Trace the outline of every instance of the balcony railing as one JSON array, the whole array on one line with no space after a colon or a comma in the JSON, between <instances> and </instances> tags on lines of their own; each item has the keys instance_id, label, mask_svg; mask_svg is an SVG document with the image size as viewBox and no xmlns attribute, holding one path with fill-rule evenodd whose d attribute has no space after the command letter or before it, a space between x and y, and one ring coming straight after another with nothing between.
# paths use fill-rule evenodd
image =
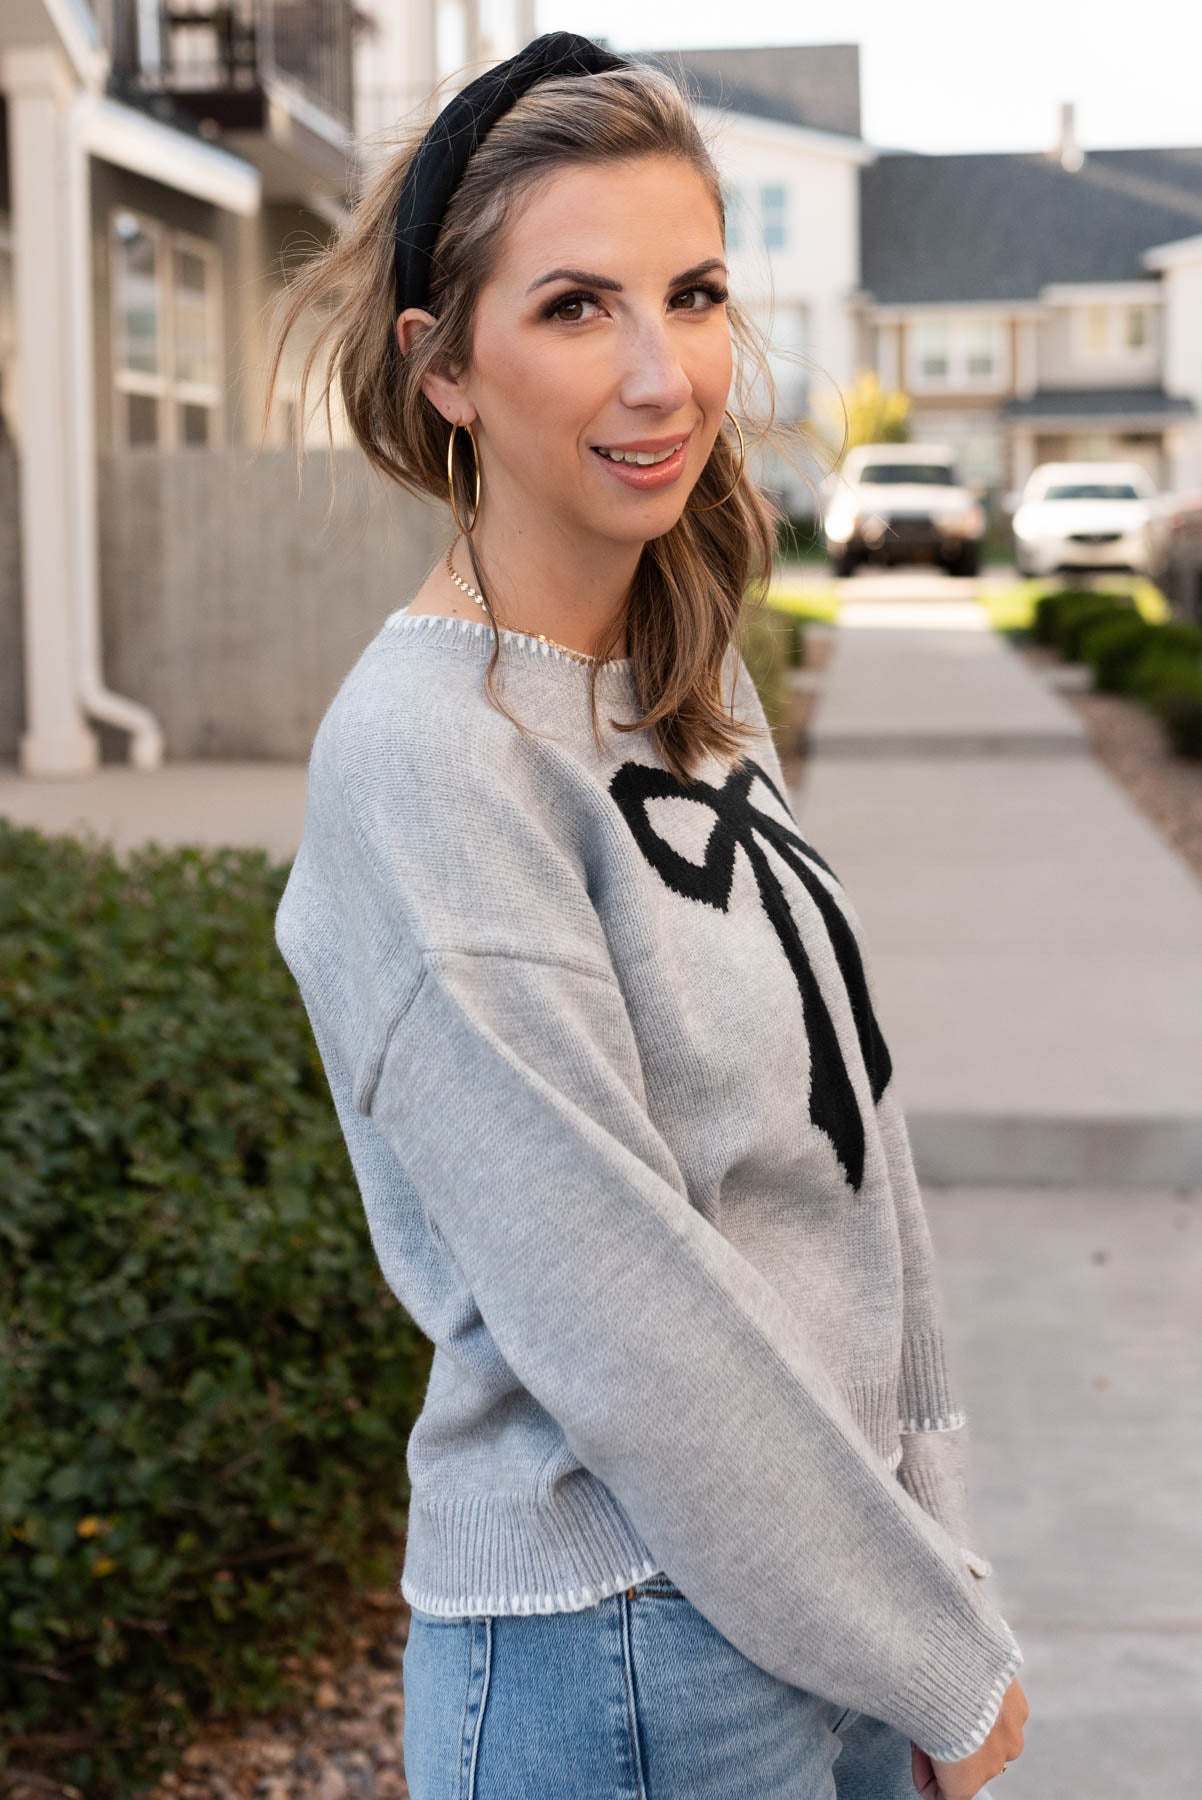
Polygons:
<instances>
[{"instance_id":1,"label":"balcony railing","mask_svg":"<svg viewBox=\"0 0 1202 1800\"><path fill-rule=\"evenodd\" d=\"M163 94L184 108L230 129L258 129L263 125L265 82L285 83L347 130L353 129L352 0L161 0L156 10L134 0L109 0L115 85L147 94Z\"/></svg>"}]
</instances>

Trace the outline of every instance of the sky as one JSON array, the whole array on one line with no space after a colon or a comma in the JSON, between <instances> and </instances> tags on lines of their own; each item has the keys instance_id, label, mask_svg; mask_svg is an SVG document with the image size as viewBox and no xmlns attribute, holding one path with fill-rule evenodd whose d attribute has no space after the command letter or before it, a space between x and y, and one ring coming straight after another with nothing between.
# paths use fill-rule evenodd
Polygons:
<instances>
[{"instance_id":1,"label":"sky","mask_svg":"<svg viewBox=\"0 0 1202 1800\"><path fill-rule=\"evenodd\" d=\"M839 6L806 7L793 0L743 0L739 6L699 6L695 0L604 0L537 0L537 31L564 29L606 39L616 51L740 45L859 43L863 137L878 149L948 152L1046 150L1057 140L1060 102L1074 102L1077 137L1085 149L1202 145L1202 5L1186 0L1094 0L1080 7L1071 0L1014 0L985 9L962 0L840 0Z\"/></svg>"}]
</instances>

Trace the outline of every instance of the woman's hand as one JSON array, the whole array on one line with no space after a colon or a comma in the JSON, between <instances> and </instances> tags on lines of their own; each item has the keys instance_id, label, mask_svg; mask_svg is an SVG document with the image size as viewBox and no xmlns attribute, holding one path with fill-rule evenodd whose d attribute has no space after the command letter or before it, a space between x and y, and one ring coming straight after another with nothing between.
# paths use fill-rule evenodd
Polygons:
<instances>
[{"instance_id":1,"label":"woman's hand","mask_svg":"<svg viewBox=\"0 0 1202 1800\"><path fill-rule=\"evenodd\" d=\"M1023 1728L1030 1712L1021 1685L1014 1679L1006 1691L995 1724L981 1746L967 1758L952 1762L933 1760L912 1741L912 1772L915 1788L924 1800L972 1800L989 1781L1001 1773L1004 1766L1015 1761L1023 1750Z\"/></svg>"}]
</instances>

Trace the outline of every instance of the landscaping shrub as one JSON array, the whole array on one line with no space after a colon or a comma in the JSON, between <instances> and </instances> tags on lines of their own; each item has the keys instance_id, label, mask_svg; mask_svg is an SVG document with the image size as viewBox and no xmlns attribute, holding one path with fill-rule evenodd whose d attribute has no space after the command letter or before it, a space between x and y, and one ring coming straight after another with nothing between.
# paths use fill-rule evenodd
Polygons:
<instances>
[{"instance_id":1,"label":"landscaping shrub","mask_svg":"<svg viewBox=\"0 0 1202 1800\"><path fill-rule=\"evenodd\" d=\"M1100 599L1110 603L1102 612L1114 611L1113 603L1122 599L1120 595L1102 595L1091 589L1057 589L1044 592L1036 598L1032 611L1031 636L1034 642L1051 647L1059 647L1062 622L1084 609L1097 611L1095 603Z\"/></svg>"},{"instance_id":2,"label":"landscaping shrub","mask_svg":"<svg viewBox=\"0 0 1202 1800\"><path fill-rule=\"evenodd\" d=\"M791 693L785 672L796 660L795 644L798 621L792 616L759 601L748 603L742 615L741 651L748 670L758 690L767 721L775 734L785 725L791 704Z\"/></svg>"},{"instance_id":3,"label":"landscaping shrub","mask_svg":"<svg viewBox=\"0 0 1202 1800\"><path fill-rule=\"evenodd\" d=\"M395 1582L406 1498L404 1444L425 1392L430 1348L382 1283L331 1098L297 989L273 941L273 915L288 869L253 851L146 848L120 860L99 842L47 837L0 818L0 1439L0 1615L0 1769L41 1769L95 1797L135 1795L175 1754L196 1718L272 1706L289 1696L281 1656L327 1642L349 1582Z\"/></svg>"},{"instance_id":4,"label":"landscaping shrub","mask_svg":"<svg viewBox=\"0 0 1202 1800\"><path fill-rule=\"evenodd\" d=\"M804 667L806 663L806 619L800 615L782 615L787 618L789 628L786 638L786 647L787 659L790 667Z\"/></svg>"},{"instance_id":5,"label":"landscaping shrub","mask_svg":"<svg viewBox=\"0 0 1202 1800\"><path fill-rule=\"evenodd\" d=\"M1162 689L1190 685L1190 678L1202 670L1202 655L1186 648L1164 635L1167 627L1161 627L1149 640L1129 672L1127 692L1148 703L1154 703Z\"/></svg>"},{"instance_id":6,"label":"landscaping shrub","mask_svg":"<svg viewBox=\"0 0 1202 1800\"><path fill-rule=\"evenodd\" d=\"M1136 611L1133 600L1127 596L1103 593L1096 593L1082 599L1070 607L1062 609L1056 620L1055 643L1062 657L1071 662L1081 661L1084 638L1088 631L1102 621L1129 616Z\"/></svg>"},{"instance_id":7,"label":"landscaping shrub","mask_svg":"<svg viewBox=\"0 0 1202 1800\"><path fill-rule=\"evenodd\" d=\"M1191 622L1170 619L1156 625L1157 641L1167 651L1180 652L1183 656L1202 662L1202 627Z\"/></svg>"},{"instance_id":8,"label":"landscaping shrub","mask_svg":"<svg viewBox=\"0 0 1202 1800\"><path fill-rule=\"evenodd\" d=\"M1202 760L1202 673L1195 671L1189 676L1183 670L1175 680L1171 679L1160 688L1154 703L1154 708L1161 720L1171 747L1176 754L1191 760Z\"/></svg>"},{"instance_id":9,"label":"landscaping shrub","mask_svg":"<svg viewBox=\"0 0 1202 1800\"><path fill-rule=\"evenodd\" d=\"M823 559L825 552L825 539L821 520L818 516L788 514L781 517L777 533L777 555L784 560L806 560Z\"/></svg>"},{"instance_id":10,"label":"landscaping shrub","mask_svg":"<svg viewBox=\"0 0 1202 1800\"><path fill-rule=\"evenodd\" d=\"M1093 667L1095 690L1116 693L1125 691L1132 668L1150 639L1160 628L1148 622L1137 612L1124 610L1095 620L1084 629L1080 643L1081 659Z\"/></svg>"}]
</instances>

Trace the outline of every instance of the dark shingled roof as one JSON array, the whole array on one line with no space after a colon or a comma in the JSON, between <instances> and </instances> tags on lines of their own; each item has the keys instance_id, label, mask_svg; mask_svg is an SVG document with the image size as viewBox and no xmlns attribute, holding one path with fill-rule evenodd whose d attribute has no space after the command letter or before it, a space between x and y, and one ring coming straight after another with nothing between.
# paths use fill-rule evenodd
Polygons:
<instances>
[{"instance_id":1,"label":"dark shingled roof","mask_svg":"<svg viewBox=\"0 0 1202 1800\"><path fill-rule=\"evenodd\" d=\"M665 68L679 79L683 72L690 89L707 104L858 139L861 133L859 44L826 44L630 52L639 59Z\"/></svg>"},{"instance_id":2,"label":"dark shingled roof","mask_svg":"<svg viewBox=\"0 0 1202 1800\"><path fill-rule=\"evenodd\" d=\"M933 155L885 152L861 171L861 285L878 304L1034 300L1046 283L1148 279L1139 257L1149 246L1202 233L1202 147L1087 151L1081 169L1066 171L1052 155L1018 153Z\"/></svg>"},{"instance_id":3,"label":"dark shingled roof","mask_svg":"<svg viewBox=\"0 0 1202 1800\"><path fill-rule=\"evenodd\" d=\"M1005 416L1015 420L1069 417L1087 419L1103 416L1144 417L1194 416L1198 409L1191 398L1169 395L1162 386L1137 388L1116 388L1112 387L1040 389L1029 395L1006 401L1000 409Z\"/></svg>"}]
</instances>

